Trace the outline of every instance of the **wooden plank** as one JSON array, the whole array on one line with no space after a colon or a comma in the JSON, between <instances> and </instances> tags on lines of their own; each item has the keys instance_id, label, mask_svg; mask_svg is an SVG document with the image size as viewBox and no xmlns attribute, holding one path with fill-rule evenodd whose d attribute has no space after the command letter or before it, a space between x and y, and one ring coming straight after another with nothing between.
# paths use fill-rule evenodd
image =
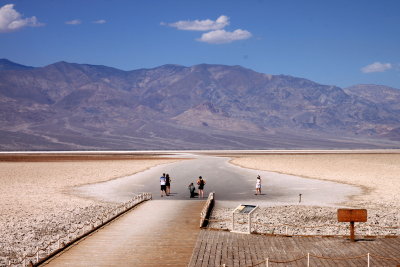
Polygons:
<instances>
[{"instance_id":1,"label":"wooden plank","mask_svg":"<svg viewBox=\"0 0 400 267\"><path fill-rule=\"evenodd\" d=\"M390 255L396 254L394 253L400 249L400 238L396 238L394 239L380 239L381 243L371 244L370 249L367 251L373 254L378 255L389 258L394 258ZM393 261L380 259L372 257L371 256L372 261L370 261L377 265L375 266L380 266L385 265L392 266L397 262ZM386 248L382 251L381 252L381 247ZM396 263L400 265L400 261Z\"/></svg>"},{"instance_id":2,"label":"wooden plank","mask_svg":"<svg viewBox=\"0 0 400 267\"><path fill-rule=\"evenodd\" d=\"M205 239L204 238L203 243L205 243L204 249L202 257L202 262L201 266L203 267L207 267L208 266L208 262L210 255L210 248L212 244L211 241L213 235L209 233L207 233L207 235Z\"/></svg>"},{"instance_id":3,"label":"wooden plank","mask_svg":"<svg viewBox=\"0 0 400 267\"><path fill-rule=\"evenodd\" d=\"M248 236L244 236L243 241L243 245L245 248L245 258L246 266L250 266L253 265L252 254L255 253L253 247L249 241L249 240Z\"/></svg>"},{"instance_id":4,"label":"wooden plank","mask_svg":"<svg viewBox=\"0 0 400 267\"><path fill-rule=\"evenodd\" d=\"M210 254L208 258L209 265L213 264L215 263L215 259L217 254L216 247L218 243L218 235L214 235L216 234L212 235L210 247Z\"/></svg>"},{"instance_id":5,"label":"wooden plank","mask_svg":"<svg viewBox=\"0 0 400 267\"><path fill-rule=\"evenodd\" d=\"M259 262L258 257L258 255L257 246L256 246L258 238L257 238L252 242L251 238L246 238L246 247L248 247L248 249L249 253L248 253L250 265L254 265Z\"/></svg>"},{"instance_id":6,"label":"wooden plank","mask_svg":"<svg viewBox=\"0 0 400 267\"><path fill-rule=\"evenodd\" d=\"M222 252L221 255L221 259L220 263L221 265L226 264L228 264L228 248L229 246L227 240L224 241L223 238L227 239L226 238L225 233L224 231L223 234L219 237L223 240L220 240L222 249L221 247Z\"/></svg>"},{"instance_id":7,"label":"wooden plank","mask_svg":"<svg viewBox=\"0 0 400 267\"><path fill-rule=\"evenodd\" d=\"M325 253L326 244L325 239L321 237L317 237L316 240L317 244L312 248L313 254L319 256L325 256L329 254L330 253ZM314 260L317 261L318 259L318 266L323 266L328 267L330 266L329 261L330 260L319 259L313 258L313 262Z\"/></svg>"},{"instance_id":8,"label":"wooden plank","mask_svg":"<svg viewBox=\"0 0 400 267\"><path fill-rule=\"evenodd\" d=\"M330 242L329 243L329 238L322 238L321 243L320 241L319 246L321 251L321 255L319 256L323 256L325 257L326 255L330 255L330 253L331 247L329 246ZM324 263L325 266L330 267L335 267L338 265L329 260L325 260Z\"/></svg>"},{"instance_id":9,"label":"wooden plank","mask_svg":"<svg viewBox=\"0 0 400 267\"><path fill-rule=\"evenodd\" d=\"M287 252L283 238L285 238L281 236L276 238L276 244L278 248L278 251L280 251L279 256L279 260L283 260L281 261L288 259L287 254Z\"/></svg>"},{"instance_id":10,"label":"wooden plank","mask_svg":"<svg viewBox=\"0 0 400 267\"><path fill-rule=\"evenodd\" d=\"M204 237L203 235L203 240L201 242L197 259L195 266L196 267L201 267L202 265L205 251L206 241L207 235L210 233L205 233Z\"/></svg>"},{"instance_id":11,"label":"wooden plank","mask_svg":"<svg viewBox=\"0 0 400 267\"><path fill-rule=\"evenodd\" d=\"M232 250L233 266L236 267L240 267L239 251L239 247L237 239L238 239L238 235L241 235L239 234L233 234L234 239L232 241Z\"/></svg>"},{"instance_id":12,"label":"wooden plank","mask_svg":"<svg viewBox=\"0 0 400 267\"><path fill-rule=\"evenodd\" d=\"M387 256L388 257L396 251L398 251L400 247L400 238L391 238L387 239L381 239L382 244L384 245L386 249L383 251L386 252Z\"/></svg>"},{"instance_id":13,"label":"wooden plank","mask_svg":"<svg viewBox=\"0 0 400 267\"><path fill-rule=\"evenodd\" d=\"M248 265L246 263L245 250L243 242L245 234L240 234L237 239L239 259L239 266L244 266ZM241 248L243 249L240 249Z\"/></svg>"},{"instance_id":14,"label":"wooden plank","mask_svg":"<svg viewBox=\"0 0 400 267\"><path fill-rule=\"evenodd\" d=\"M264 244L263 240L264 240L263 236L259 236L259 238L257 238L257 242L255 245L257 252L257 263L262 261L266 259L268 255L269 248L269 244L265 245Z\"/></svg>"},{"instance_id":15,"label":"wooden plank","mask_svg":"<svg viewBox=\"0 0 400 267\"><path fill-rule=\"evenodd\" d=\"M201 231L198 238L192 254L192 257L190 262L189 267L194 267L197 261L198 255L199 257L199 252L201 244L202 237L203 237L205 232L203 231Z\"/></svg>"},{"instance_id":16,"label":"wooden plank","mask_svg":"<svg viewBox=\"0 0 400 267\"><path fill-rule=\"evenodd\" d=\"M231 234L225 233L226 237L228 237L227 240L227 254L226 263L228 267L234 266L234 260L233 243L233 239L235 235L236 234Z\"/></svg>"},{"instance_id":17,"label":"wooden plank","mask_svg":"<svg viewBox=\"0 0 400 267\"><path fill-rule=\"evenodd\" d=\"M218 266L222 265L221 261L222 257L222 243L220 232L218 232L216 236L218 237L216 242L217 242L216 246L215 247L215 251L216 255L214 261L214 266Z\"/></svg>"},{"instance_id":18,"label":"wooden plank","mask_svg":"<svg viewBox=\"0 0 400 267\"><path fill-rule=\"evenodd\" d=\"M292 251L293 251L296 258L302 256L303 254L299 249L296 242L299 239L297 238L289 238L289 239L285 241L287 241L291 242ZM293 266L297 266L301 267L305 265L300 261L297 261L293 263Z\"/></svg>"}]
</instances>

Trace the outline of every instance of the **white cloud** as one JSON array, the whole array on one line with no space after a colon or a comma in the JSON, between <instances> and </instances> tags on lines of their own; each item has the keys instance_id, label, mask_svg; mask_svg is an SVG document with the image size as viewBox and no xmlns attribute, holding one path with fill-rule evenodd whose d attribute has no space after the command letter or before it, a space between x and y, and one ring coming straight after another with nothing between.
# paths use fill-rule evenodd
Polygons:
<instances>
[{"instance_id":1,"label":"white cloud","mask_svg":"<svg viewBox=\"0 0 400 267\"><path fill-rule=\"evenodd\" d=\"M225 26L229 25L229 17L222 15L214 21L209 19L204 20L184 21L180 21L172 23L168 23L168 24L163 22L159 23L162 25L166 25L177 28L177 29L181 30L202 31L206 31L223 29Z\"/></svg>"},{"instance_id":2,"label":"white cloud","mask_svg":"<svg viewBox=\"0 0 400 267\"><path fill-rule=\"evenodd\" d=\"M223 30L217 30L202 34L201 38L197 39L199 41L214 44L218 44L229 43L234 41L247 39L251 37L252 35L249 31L238 29L236 31L230 32Z\"/></svg>"},{"instance_id":3,"label":"white cloud","mask_svg":"<svg viewBox=\"0 0 400 267\"><path fill-rule=\"evenodd\" d=\"M205 20L179 21L173 23L169 23L161 22L160 25L173 27L180 30L201 31L207 31L207 33L203 33L201 37L196 40L199 41L214 44L218 44L229 43L234 41L247 39L253 36L248 30L238 29L232 32L226 31L223 29L230 24L229 17L222 15L215 20L215 21L208 19Z\"/></svg>"},{"instance_id":4,"label":"white cloud","mask_svg":"<svg viewBox=\"0 0 400 267\"><path fill-rule=\"evenodd\" d=\"M385 63L375 62L362 68L361 69L362 72L365 73L382 72L393 68L393 65L390 63Z\"/></svg>"},{"instance_id":5,"label":"white cloud","mask_svg":"<svg viewBox=\"0 0 400 267\"><path fill-rule=\"evenodd\" d=\"M83 22L79 19L73 19L75 20L66 21L65 24L72 25L78 25L82 23Z\"/></svg>"},{"instance_id":6,"label":"white cloud","mask_svg":"<svg viewBox=\"0 0 400 267\"><path fill-rule=\"evenodd\" d=\"M98 24L105 24L107 21L103 19L101 19L99 20L94 21L91 23Z\"/></svg>"},{"instance_id":7,"label":"white cloud","mask_svg":"<svg viewBox=\"0 0 400 267\"><path fill-rule=\"evenodd\" d=\"M18 30L24 27L35 27L44 26L44 24L39 22L35 16L33 16L29 18L23 18L21 14L14 9L14 4L7 4L0 8L0 33L10 32Z\"/></svg>"}]
</instances>

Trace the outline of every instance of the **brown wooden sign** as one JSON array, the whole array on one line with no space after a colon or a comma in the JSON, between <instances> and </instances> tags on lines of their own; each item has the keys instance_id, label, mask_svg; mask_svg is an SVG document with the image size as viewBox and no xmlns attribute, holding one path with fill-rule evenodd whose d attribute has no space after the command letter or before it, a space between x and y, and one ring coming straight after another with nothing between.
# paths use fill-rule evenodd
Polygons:
<instances>
[{"instance_id":1,"label":"brown wooden sign","mask_svg":"<svg viewBox=\"0 0 400 267\"><path fill-rule=\"evenodd\" d=\"M338 221L341 222L350 222L350 237L351 241L355 242L355 222L366 222L367 220L367 210L365 209L338 209L337 213Z\"/></svg>"},{"instance_id":2,"label":"brown wooden sign","mask_svg":"<svg viewBox=\"0 0 400 267\"><path fill-rule=\"evenodd\" d=\"M339 222L367 222L367 210L365 209L338 209L337 213L338 221Z\"/></svg>"}]
</instances>

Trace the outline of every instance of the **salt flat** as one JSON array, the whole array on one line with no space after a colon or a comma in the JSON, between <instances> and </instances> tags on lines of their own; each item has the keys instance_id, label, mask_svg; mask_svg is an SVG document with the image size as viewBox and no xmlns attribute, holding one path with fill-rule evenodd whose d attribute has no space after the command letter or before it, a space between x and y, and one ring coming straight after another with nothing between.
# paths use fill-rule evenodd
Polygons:
<instances>
[{"instance_id":1,"label":"salt flat","mask_svg":"<svg viewBox=\"0 0 400 267\"><path fill-rule=\"evenodd\" d=\"M215 151L167 152L146 152L145 158L123 158L130 152L118 153L108 153L106 158L65 158L58 160L59 154L38 158L33 154L34 159L19 158L18 160L0 161L0 211L1 237L0 266L6 257L16 258L29 252L39 244L58 232L63 231L66 222L85 220L127 198L136 193L145 191L152 192L155 197L160 199L158 178L162 172L169 172L173 178L172 187L173 195L166 199L186 199L188 195L187 186L188 182L194 182L198 175L203 175L207 182L206 192L215 191L217 196L216 216L220 207L222 215L237 204L244 201L269 207L287 205L298 205L298 194L303 193L302 203L307 208L317 205L332 207L342 206L363 207L373 210L373 214L390 213L392 217L387 224L398 224L399 196L400 180L398 176L400 172L400 154L396 151L258 151ZM262 175L265 196L254 196L255 178L258 173ZM149 158L153 154L169 154L156 158ZM92 152L98 157L103 152ZM303 179L298 177L307 177L313 179ZM233 158L229 164L229 156ZM324 193L328 189L330 194ZM191 160L179 160L185 158Z\"/></svg>"},{"instance_id":2,"label":"salt flat","mask_svg":"<svg viewBox=\"0 0 400 267\"><path fill-rule=\"evenodd\" d=\"M271 171L316 179L326 180L360 186L364 188L364 192L355 196L347 204L360 206L367 205L387 205L396 207L400 207L400 175L400 153L397 151L351 151L351 153L337 151L333 153L325 152L320 153L313 151L300 154L295 152L286 154L254 155L238 156L230 162L248 168Z\"/></svg>"}]
</instances>

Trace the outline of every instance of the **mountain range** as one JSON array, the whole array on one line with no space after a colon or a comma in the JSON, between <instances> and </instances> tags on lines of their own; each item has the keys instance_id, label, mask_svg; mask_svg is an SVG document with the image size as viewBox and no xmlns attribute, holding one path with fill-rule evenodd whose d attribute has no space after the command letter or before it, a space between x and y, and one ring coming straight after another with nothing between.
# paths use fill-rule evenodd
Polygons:
<instances>
[{"instance_id":1,"label":"mountain range","mask_svg":"<svg viewBox=\"0 0 400 267\"><path fill-rule=\"evenodd\" d=\"M124 150L241 149L323 149L346 148L400 148L400 90L381 85L357 85L346 88L320 84L306 79L283 75L264 74L239 66L201 64L189 67L177 65L164 65L156 68L125 71L105 66L59 62L43 67L24 66L5 59L0 59L0 150Z\"/></svg>"}]
</instances>

